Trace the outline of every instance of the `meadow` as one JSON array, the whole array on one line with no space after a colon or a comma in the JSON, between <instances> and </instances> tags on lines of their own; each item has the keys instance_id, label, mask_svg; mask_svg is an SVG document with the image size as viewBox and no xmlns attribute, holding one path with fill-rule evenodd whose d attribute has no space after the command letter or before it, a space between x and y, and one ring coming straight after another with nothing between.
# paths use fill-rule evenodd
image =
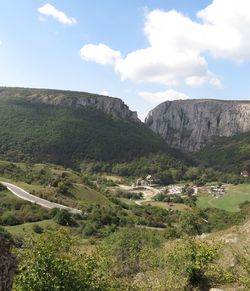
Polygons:
<instances>
[{"instance_id":1,"label":"meadow","mask_svg":"<svg viewBox=\"0 0 250 291\"><path fill-rule=\"evenodd\" d=\"M198 198L198 206L203 207L201 208L213 207L231 212L236 212L240 211L239 205L244 202L246 201L250 201L250 184L241 184L237 185L233 185L227 186L227 190L223 197L221 197L217 198L210 195L202 196Z\"/></svg>"}]
</instances>

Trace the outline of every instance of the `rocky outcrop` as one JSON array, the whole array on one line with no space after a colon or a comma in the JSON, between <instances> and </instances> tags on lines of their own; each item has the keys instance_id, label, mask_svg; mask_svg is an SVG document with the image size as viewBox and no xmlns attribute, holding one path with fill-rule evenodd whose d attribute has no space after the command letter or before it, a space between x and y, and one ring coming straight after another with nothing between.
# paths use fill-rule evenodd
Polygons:
<instances>
[{"instance_id":1,"label":"rocky outcrop","mask_svg":"<svg viewBox=\"0 0 250 291\"><path fill-rule=\"evenodd\" d=\"M0 231L0 291L8 291L12 290L12 285L14 276L16 271L17 265L18 262L16 258L11 252L12 246L13 246L12 242L8 236L4 233Z\"/></svg>"},{"instance_id":2,"label":"rocky outcrop","mask_svg":"<svg viewBox=\"0 0 250 291\"><path fill-rule=\"evenodd\" d=\"M186 151L198 151L217 137L227 137L250 131L250 102L246 101L232 101L206 100L184 100L168 101L159 105L149 113L145 121L148 127L156 133L161 135L170 146Z\"/></svg>"},{"instance_id":3,"label":"rocky outcrop","mask_svg":"<svg viewBox=\"0 0 250 291\"><path fill-rule=\"evenodd\" d=\"M10 95L13 97L24 97L28 100L35 102L40 102L55 105L69 107L89 107L94 108L114 117L125 119L136 122L140 122L137 116L136 112L130 110L129 108L121 99L105 96L83 92L66 91L58 90L36 89L14 88L0 88L0 99L2 95L3 96Z\"/></svg>"}]
</instances>

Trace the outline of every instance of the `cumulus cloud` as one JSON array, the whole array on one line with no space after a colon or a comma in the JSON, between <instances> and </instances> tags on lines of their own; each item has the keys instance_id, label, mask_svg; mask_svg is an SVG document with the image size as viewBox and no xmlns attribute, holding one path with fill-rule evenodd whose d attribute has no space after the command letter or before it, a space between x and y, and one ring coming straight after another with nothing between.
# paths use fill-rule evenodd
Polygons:
<instances>
[{"instance_id":1,"label":"cumulus cloud","mask_svg":"<svg viewBox=\"0 0 250 291\"><path fill-rule=\"evenodd\" d=\"M121 58L121 53L118 51L113 50L106 45L101 43L97 44L99 45L90 44L84 45L80 51L80 54L83 59L89 61L93 61L99 64L106 65L108 64L111 65L115 64L117 60Z\"/></svg>"},{"instance_id":2,"label":"cumulus cloud","mask_svg":"<svg viewBox=\"0 0 250 291\"><path fill-rule=\"evenodd\" d=\"M181 100L185 100L190 98L189 96L183 93L171 89L163 92L139 92L139 95L148 101L152 102L150 103L158 104L165 101Z\"/></svg>"},{"instance_id":3,"label":"cumulus cloud","mask_svg":"<svg viewBox=\"0 0 250 291\"><path fill-rule=\"evenodd\" d=\"M130 53L122 59L120 51L115 51L104 45L94 45L88 44L81 49L82 56L85 60L94 61L101 64L113 64L115 71L119 73L122 79L129 79L135 81L141 81L162 84L169 86L175 86L181 84L185 84L192 87L197 87L207 84L215 87L222 88L221 79L213 72L209 68L208 55L213 58L217 58L231 60L237 62L243 62L250 59L250 0L213 0L211 4L197 13L197 19L194 20L174 10L169 11L155 10L149 12L146 17L144 28L144 32L149 44L147 48L141 48Z\"/></svg>"},{"instance_id":4,"label":"cumulus cloud","mask_svg":"<svg viewBox=\"0 0 250 291\"><path fill-rule=\"evenodd\" d=\"M52 5L50 4L45 4L45 5L39 8L38 7L38 12L43 15L47 16L51 16L52 17L61 23L68 25L71 25L76 23L77 22L75 18L67 16L64 12L59 10Z\"/></svg>"}]
</instances>

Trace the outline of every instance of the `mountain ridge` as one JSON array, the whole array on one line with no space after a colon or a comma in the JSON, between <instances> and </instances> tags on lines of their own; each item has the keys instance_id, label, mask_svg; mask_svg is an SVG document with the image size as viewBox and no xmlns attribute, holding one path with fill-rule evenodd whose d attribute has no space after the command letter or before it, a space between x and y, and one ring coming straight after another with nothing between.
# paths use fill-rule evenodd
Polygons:
<instances>
[{"instance_id":1,"label":"mountain ridge","mask_svg":"<svg viewBox=\"0 0 250 291\"><path fill-rule=\"evenodd\" d=\"M78 167L84 161L124 162L153 153L163 152L169 154L170 159L173 155L174 151L157 135L150 130L141 122L134 118L133 113L124 102L116 98L98 96L90 98L88 92L86 97L80 97L85 93L47 90L15 88L0 88L0 158L11 161L40 162L48 162L71 167ZM103 104L108 100L108 105ZM112 105L116 106L114 111ZM78 100L82 102L76 104ZM83 102L87 101L87 105Z\"/></svg>"},{"instance_id":2,"label":"mountain ridge","mask_svg":"<svg viewBox=\"0 0 250 291\"><path fill-rule=\"evenodd\" d=\"M39 102L54 105L58 105L67 107L83 107L85 106L94 108L102 111L107 114L117 117L130 120L136 122L141 123L137 116L137 112L130 110L123 100L117 97L113 97L96 94L87 92L73 91L69 90L49 89L30 88L12 87L0 87L0 98L4 96L5 93L10 94L11 92L12 97L25 97L29 100L33 102Z\"/></svg>"},{"instance_id":3,"label":"mountain ridge","mask_svg":"<svg viewBox=\"0 0 250 291\"><path fill-rule=\"evenodd\" d=\"M250 101L223 100L209 99L192 99L190 100L183 100L167 101L160 104L150 111L145 121L145 123L151 130L160 135L170 146L186 152L196 152L203 148L217 137L228 137L250 131Z\"/></svg>"}]
</instances>

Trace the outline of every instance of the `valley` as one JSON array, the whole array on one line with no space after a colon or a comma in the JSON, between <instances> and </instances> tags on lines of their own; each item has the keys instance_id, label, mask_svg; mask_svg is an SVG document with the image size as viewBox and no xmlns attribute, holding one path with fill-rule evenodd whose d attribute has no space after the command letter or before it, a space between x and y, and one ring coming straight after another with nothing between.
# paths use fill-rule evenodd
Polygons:
<instances>
[{"instance_id":1,"label":"valley","mask_svg":"<svg viewBox=\"0 0 250 291\"><path fill-rule=\"evenodd\" d=\"M194 134L185 129L183 123L192 127L191 115L187 118L183 110L181 126L174 122L174 135L156 132L154 124L166 129L165 124L160 122L161 118L167 122L165 112L155 121L152 113L144 125L121 99L86 93L52 90L13 88L0 88L0 232L4 238L10 236L17 255L21 260L20 269L23 275L16 275L14 290L20 290L24 283L31 282L25 266L25 260L35 270L47 260L36 263L40 255L34 257L30 252L41 254L53 265L59 255L63 267L72 266L71 270L79 282L81 291L85 283L98 287L89 290L185 290L191 286L195 290L208 290L213 287L235 290L249 287L247 263L249 263L250 255L244 250L249 242L250 201L249 152L248 129L244 122L248 125L248 111L238 113L242 104L228 103L235 116L236 127L246 127L246 132L226 131L224 138L219 131L217 138L212 134L208 142L201 136L194 153ZM202 116L212 108L214 120L225 104L210 100L203 103L197 114ZM196 108L196 102L190 101L164 104L171 107L175 118L180 118L181 107ZM178 139L184 147L188 143L190 152L176 144ZM203 123L196 133L203 132ZM239 115L245 117L236 122ZM157 114L162 113L158 107Z\"/></svg>"}]
</instances>

